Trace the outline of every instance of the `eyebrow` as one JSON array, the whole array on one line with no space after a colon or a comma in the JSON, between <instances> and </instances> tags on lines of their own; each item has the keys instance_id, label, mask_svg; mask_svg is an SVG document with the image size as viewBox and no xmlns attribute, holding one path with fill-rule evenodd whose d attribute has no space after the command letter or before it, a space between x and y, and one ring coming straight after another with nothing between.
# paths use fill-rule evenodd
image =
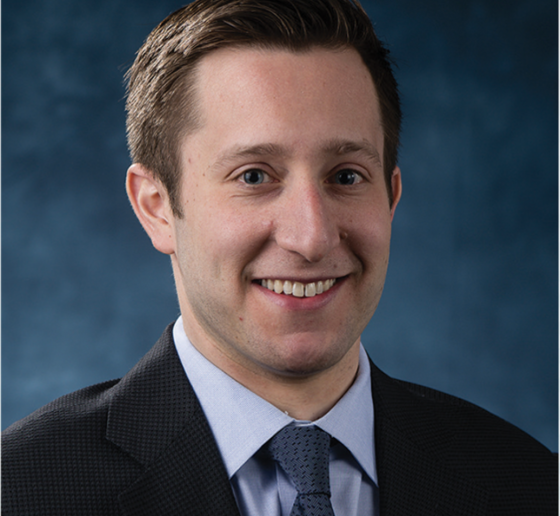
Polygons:
<instances>
[{"instance_id":1,"label":"eyebrow","mask_svg":"<svg viewBox=\"0 0 560 516\"><path fill-rule=\"evenodd\" d=\"M242 145L234 146L221 153L215 161L214 166L223 165L241 158L250 157L285 157L290 154L289 150L283 146L271 143L263 143L254 145L244 146ZM363 154L367 158L382 166L380 155L377 150L372 144L365 140L357 141L341 139L333 139L328 141L322 146L320 150L322 154L341 156L352 154Z\"/></svg>"},{"instance_id":2,"label":"eyebrow","mask_svg":"<svg viewBox=\"0 0 560 516\"><path fill-rule=\"evenodd\" d=\"M366 140L358 141L334 139L329 141L328 141L326 145L322 147L322 151L328 154L333 154L339 156L350 154L363 154L368 158L376 162L377 164L382 165L381 159L379 153L375 147Z\"/></svg>"},{"instance_id":3,"label":"eyebrow","mask_svg":"<svg viewBox=\"0 0 560 516\"><path fill-rule=\"evenodd\" d=\"M217 164L221 164L230 162L239 158L248 157L271 156L286 156L288 153L287 149L279 145L268 143L260 144L247 146L239 145L232 147L221 153L219 155L215 162Z\"/></svg>"}]
</instances>

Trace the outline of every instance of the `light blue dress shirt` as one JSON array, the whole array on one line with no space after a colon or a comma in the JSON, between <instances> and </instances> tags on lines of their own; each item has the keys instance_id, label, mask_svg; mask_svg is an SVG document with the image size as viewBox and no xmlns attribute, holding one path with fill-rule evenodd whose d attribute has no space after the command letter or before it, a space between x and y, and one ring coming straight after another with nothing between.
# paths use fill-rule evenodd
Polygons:
<instances>
[{"instance_id":1,"label":"light blue dress shirt","mask_svg":"<svg viewBox=\"0 0 560 516\"><path fill-rule=\"evenodd\" d=\"M173 335L178 355L208 420L224 462L242 516L289 516L297 491L281 467L272 461L262 459L259 452L262 446L283 427L293 422L300 425L315 424L339 441L331 450L329 468L333 508L336 516L379 516L378 495L374 440L374 416L369 363L365 350L360 345L360 358L358 374L352 386L332 409L323 417L313 422L295 420L230 377L209 361L191 344L185 333L181 316L173 327Z\"/></svg>"}]
</instances>

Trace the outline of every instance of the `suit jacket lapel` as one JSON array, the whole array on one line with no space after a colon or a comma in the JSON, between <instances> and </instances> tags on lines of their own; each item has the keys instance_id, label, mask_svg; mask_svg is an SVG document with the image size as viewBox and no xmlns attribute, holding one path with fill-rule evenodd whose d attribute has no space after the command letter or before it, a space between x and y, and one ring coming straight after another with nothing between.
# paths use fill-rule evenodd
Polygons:
<instances>
[{"instance_id":1,"label":"suit jacket lapel","mask_svg":"<svg viewBox=\"0 0 560 516\"><path fill-rule=\"evenodd\" d=\"M434 404L409 391L404 383L391 379L372 364L372 385L375 415L375 445L380 497L380 511L382 516L423 516L434 515L449 516L453 515L476 516L486 514L487 492L446 466L444 458L453 445L453 432L433 408Z\"/></svg>"},{"instance_id":2,"label":"suit jacket lapel","mask_svg":"<svg viewBox=\"0 0 560 516\"><path fill-rule=\"evenodd\" d=\"M235 516L239 513L220 454L201 408L176 354L170 325L153 349L108 393L112 398L110 406L106 437L139 462L139 476L136 482L119 495L122 512L129 516L186 515ZM371 363L375 421L376 456L380 495L381 516L433 516L481 516L486 514L487 496L485 491L474 485L446 466L444 458L453 443L453 433L433 410L433 402L427 402L406 388L404 383L391 379Z\"/></svg>"},{"instance_id":3,"label":"suit jacket lapel","mask_svg":"<svg viewBox=\"0 0 560 516\"><path fill-rule=\"evenodd\" d=\"M174 515L195 515L230 516L239 514L225 469L211 431L201 408L176 354L170 325L154 347L114 388L107 426L107 438L139 462L142 472L136 482L120 495L119 499L123 513L137 516Z\"/></svg>"}]
</instances>

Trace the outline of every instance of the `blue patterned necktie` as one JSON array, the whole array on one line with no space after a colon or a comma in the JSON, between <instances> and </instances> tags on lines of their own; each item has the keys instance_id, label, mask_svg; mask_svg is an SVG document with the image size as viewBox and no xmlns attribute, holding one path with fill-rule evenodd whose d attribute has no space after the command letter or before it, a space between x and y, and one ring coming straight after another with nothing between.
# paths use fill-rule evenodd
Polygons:
<instances>
[{"instance_id":1,"label":"blue patterned necktie","mask_svg":"<svg viewBox=\"0 0 560 516\"><path fill-rule=\"evenodd\" d=\"M278 462L292 481L298 492L290 516L335 516L330 500L329 461L330 435L315 426L299 426L289 425L280 430L271 440L268 448L272 458Z\"/></svg>"}]
</instances>

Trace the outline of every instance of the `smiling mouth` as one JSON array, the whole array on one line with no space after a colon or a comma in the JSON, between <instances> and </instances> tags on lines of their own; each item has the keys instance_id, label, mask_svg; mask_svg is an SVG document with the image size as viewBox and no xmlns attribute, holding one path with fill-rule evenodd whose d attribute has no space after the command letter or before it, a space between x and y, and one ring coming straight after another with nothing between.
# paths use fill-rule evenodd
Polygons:
<instances>
[{"instance_id":1,"label":"smiling mouth","mask_svg":"<svg viewBox=\"0 0 560 516\"><path fill-rule=\"evenodd\" d=\"M314 296L325 292L332 288L338 279L334 278L316 282L306 283L297 282L297 281L266 279L259 280L260 285L278 294L292 295L292 296L301 298L304 297L314 297Z\"/></svg>"}]
</instances>

